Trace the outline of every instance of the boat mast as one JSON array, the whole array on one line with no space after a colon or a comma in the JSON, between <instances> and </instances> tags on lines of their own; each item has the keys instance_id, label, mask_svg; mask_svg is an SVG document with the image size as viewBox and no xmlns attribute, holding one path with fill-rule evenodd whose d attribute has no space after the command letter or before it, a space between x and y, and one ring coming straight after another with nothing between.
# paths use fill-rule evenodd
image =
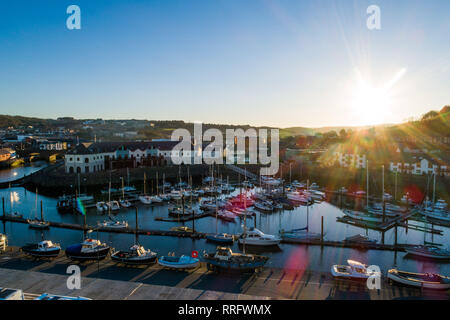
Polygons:
<instances>
[{"instance_id":1,"label":"boat mast","mask_svg":"<svg viewBox=\"0 0 450 320\"><path fill-rule=\"evenodd\" d=\"M108 200L108 215L110 219L111 205L111 181L110 179L109 185Z\"/></svg>"},{"instance_id":2,"label":"boat mast","mask_svg":"<svg viewBox=\"0 0 450 320\"><path fill-rule=\"evenodd\" d=\"M158 179L159 181L158 176L158 170L156 173L156 184L157 192L157 196L159 196L159 192Z\"/></svg>"},{"instance_id":3,"label":"boat mast","mask_svg":"<svg viewBox=\"0 0 450 320\"><path fill-rule=\"evenodd\" d=\"M369 206L369 162L370 161L366 160L366 208L370 207Z\"/></svg>"},{"instance_id":4,"label":"boat mast","mask_svg":"<svg viewBox=\"0 0 450 320\"><path fill-rule=\"evenodd\" d=\"M243 253L245 256L246 252L245 248L246 232L246 218L247 214L246 199L246 195L247 187L245 187L244 205L245 210L244 219L244 231L243 248ZM255 217L255 222L256 220L256 215Z\"/></svg>"},{"instance_id":5,"label":"boat mast","mask_svg":"<svg viewBox=\"0 0 450 320\"><path fill-rule=\"evenodd\" d=\"M136 205L135 210L135 217L136 221L135 236L135 244L137 244L138 240L137 242L138 234L138 210Z\"/></svg>"},{"instance_id":6,"label":"boat mast","mask_svg":"<svg viewBox=\"0 0 450 320\"><path fill-rule=\"evenodd\" d=\"M124 187L124 180L122 176L122 196L123 196L122 200L124 201L125 200Z\"/></svg>"},{"instance_id":7,"label":"boat mast","mask_svg":"<svg viewBox=\"0 0 450 320\"><path fill-rule=\"evenodd\" d=\"M146 174L144 171L144 197L146 194Z\"/></svg>"},{"instance_id":8,"label":"boat mast","mask_svg":"<svg viewBox=\"0 0 450 320\"><path fill-rule=\"evenodd\" d=\"M433 199L432 201L434 207L435 204L435 195L436 179L436 175L437 174L433 173Z\"/></svg>"}]
</instances>

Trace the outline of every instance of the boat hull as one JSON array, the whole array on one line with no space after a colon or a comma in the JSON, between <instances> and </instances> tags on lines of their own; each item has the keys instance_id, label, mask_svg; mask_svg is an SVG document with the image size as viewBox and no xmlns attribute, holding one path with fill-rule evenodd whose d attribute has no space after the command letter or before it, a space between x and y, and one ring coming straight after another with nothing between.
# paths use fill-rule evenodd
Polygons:
<instances>
[{"instance_id":1,"label":"boat hull","mask_svg":"<svg viewBox=\"0 0 450 320\"><path fill-rule=\"evenodd\" d=\"M408 275L415 276L420 275L418 274L403 272L399 272L396 270L389 270L387 276L389 280L405 285L410 286L438 290L446 290L450 289L450 278L448 283L444 283L428 281L421 281L415 278L408 277Z\"/></svg>"},{"instance_id":2,"label":"boat hull","mask_svg":"<svg viewBox=\"0 0 450 320\"><path fill-rule=\"evenodd\" d=\"M74 251L70 250L70 247L66 249L65 253L68 258L75 261L83 261L98 260L102 260L106 258L110 250L110 248L108 247L100 249L94 252L90 252L86 253Z\"/></svg>"},{"instance_id":3,"label":"boat hull","mask_svg":"<svg viewBox=\"0 0 450 320\"><path fill-rule=\"evenodd\" d=\"M146 265L155 263L157 259L157 255L156 254L151 256L142 257L142 258L137 256L133 257L130 257L128 252L119 251L111 255L111 259L116 262L122 263L130 265Z\"/></svg>"},{"instance_id":4,"label":"boat hull","mask_svg":"<svg viewBox=\"0 0 450 320\"><path fill-rule=\"evenodd\" d=\"M33 245L26 245L28 246L24 246L21 248L24 253L31 256L35 257L44 258L53 258L58 256L61 250L60 248L57 248L49 250L41 251L37 249L37 246Z\"/></svg>"}]
</instances>

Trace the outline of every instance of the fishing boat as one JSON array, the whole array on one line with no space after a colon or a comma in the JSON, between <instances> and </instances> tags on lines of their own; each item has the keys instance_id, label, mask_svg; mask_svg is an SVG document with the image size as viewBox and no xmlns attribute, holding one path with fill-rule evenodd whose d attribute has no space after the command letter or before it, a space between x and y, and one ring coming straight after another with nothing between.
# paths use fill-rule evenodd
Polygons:
<instances>
[{"instance_id":1,"label":"fishing boat","mask_svg":"<svg viewBox=\"0 0 450 320\"><path fill-rule=\"evenodd\" d=\"M95 239L86 239L81 243L72 245L66 248L65 253L68 258L72 260L80 261L97 260L103 260L108 254L110 250L109 246Z\"/></svg>"},{"instance_id":2,"label":"fishing boat","mask_svg":"<svg viewBox=\"0 0 450 320\"><path fill-rule=\"evenodd\" d=\"M188 269L197 267L199 264L199 259L184 255L180 256L161 256L158 260L158 264L164 267L170 268L181 269Z\"/></svg>"},{"instance_id":3,"label":"fishing boat","mask_svg":"<svg viewBox=\"0 0 450 320\"><path fill-rule=\"evenodd\" d=\"M435 259L450 259L450 251L443 249L440 248L436 246L423 245L419 245L419 246L410 247L406 247L405 250L407 253L411 255L423 257Z\"/></svg>"},{"instance_id":4,"label":"fishing boat","mask_svg":"<svg viewBox=\"0 0 450 320\"><path fill-rule=\"evenodd\" d=\"M224 270L253 271L258 270L264 267L269 258L265 256L249 254L239 253L233 253L231 248L223 247L217 247L215 252L211 253L204 253L203 259L207 265L207 269L216 271L219 270Z\"/></svg>"},{"instance_id":5,"label":"fishing boat","mask_svg":"<svg viewBox=\"0 0 450 320\"><path fill-rule=\"evenodd\" d=\"M111 254L111 258L113 261L131 265L142 265L151 264L155 262L157 257L157 253L150 251L152 250L147 250L141 245L136 244L130 247L129 251L117 251Z\"/></svg>"},{"instance_id":6,"label":"fishing boat","mask_svg":"<svg viewBox=\"0 0 450 320\"><path fill-rule=\"evenodd\" d=\"M369 238L370 237L360 234L356 234L358 235L351 236L344 239L344 242L362 244L373 244L377 243L377 240Z\"/></svg>"},{"instance_id":7,"label":"fishing boat","mask_svg":"<svg viewBox=\"0 0 450 320\"><path fill-rule=\"evenodd\" d=\"M225 233L217 234L210 234L206 236L206 240L210 242L220 243L224 244L228 243L232 243L234 242L234 238L233 235Z\"/></svg>"},{"instance_id":8,"label":"fishing boat","mask_svg":"<svg viewBox=\"0 0 450 320\"><path fill-rule=\"evenodd\" d=\"M361 263L353 260L347 260L348 265L333 265L331 269L331 273L334 278L348 279L359 280L365 280L372 276L376 276L381 277L381 273L372 271L368 269L367 265Z\"/></svg>"},{"instance_id":9,"label":"fishing boat","mask_svg":"<svg viewBox=\"0 0 450 320\"><path fill-rule=\"evenodd\" d=\"M277 245L281 242L281 238L277 237L273 235L265 234L261 231L255 228L251 228L246 232L240 235L239 240L238 240L240 244L244 244L244 240L247 245L260 246L273 246Z\"/></svg>"},{"instance_id":10,"label":"fishing boat","mask_svg":"<svg viewBox=\"0 0 450 320\"><path fill-rule=\"evenodd\" d=\"M96 203L96 207L98 211L103 212L108 210L108 207L105 202L101 201Z\"/></svg>"},{"instance_id":11,"label":"fishing boat","mask_svg":"<svg viewBox=\"0 0 450 320\"><path fill-rule=\"evenodd\" d=\"M297 229L294 229L285 231L283 229L279 231L280 237L287 240L293 241L298 240L298 241L311 240L319 240L321 239L321 235L322 234L309 232L307 227L303 228Z\"/></svg>"},{"instance_id":12,"label":"fishing boat","mask_svg":"<svg viewBox=\"0 0 450 320\"><path fill-rule=\"evenodd\" d=\"M61 250L61 248L59 244L55 244L51 241L49 240L45 240L35 244L29 244L22 247L21 250L26 254L34 257L45 258L53 258L58 256Z\"/></svg>"},{"instance_id":13,"label":"fishing boat","mask_svg":"<svg viewBox=\"0 0 450 320\"><path fill-rule=\"evenodd\" d=\"M424 273L414 273L410 272L400 271L396 269L390 269L387 274L388 279L392 282L394 282L402 284L421 288L441 290L446 290L450 289L450 277L443 276L438 274Z\"/></svg>"},{"instance_id":14,"label":"fishing boat","mask_svg":"<svg viewBox=\"0 0 450 320\"><path fill-rule=\"evenodd\" d=\"M368 222L373 222L378 223L383 221L383 217L379 215L374 215L374 214L357 211L345 209L344 212L347 216L353 219Z\"/></svg>"}]
</instances>

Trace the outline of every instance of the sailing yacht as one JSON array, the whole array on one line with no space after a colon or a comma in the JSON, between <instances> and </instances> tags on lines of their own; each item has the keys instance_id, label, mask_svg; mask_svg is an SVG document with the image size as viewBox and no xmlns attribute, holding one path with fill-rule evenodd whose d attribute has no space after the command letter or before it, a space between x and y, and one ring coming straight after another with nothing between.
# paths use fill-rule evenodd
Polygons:
<instances>
[{"instance_id":1,"label":"sailing yacht","mask_svg":"<svg viewBox=\"0 0 450 320\"><path fill-rule=\"evenodd\" d=\"M127 228L128 226L128 222L126 221L118 221L114 219L109 215L109 219L102 222L98 222L98 226L101 227L112 228L116 229L120 229Z\"/></svg>"},{"instance_id":2,"label":"sailing yacht","mask_svg":"<svg viewBox=\"0 0 450 320\"><path fill-rule=\"evenodd\" d=\"M34 219L27 219L27 223L28 223L30 228L37 229L45 229L49 228L50 225L49 222L44 221L43 211L42 206L42 200L41 203L41 218L39 221L36 216L37 212L37 201L38 193L36 188L36 198L35 211L35 215Z\"/></svg>"}]
</instances>

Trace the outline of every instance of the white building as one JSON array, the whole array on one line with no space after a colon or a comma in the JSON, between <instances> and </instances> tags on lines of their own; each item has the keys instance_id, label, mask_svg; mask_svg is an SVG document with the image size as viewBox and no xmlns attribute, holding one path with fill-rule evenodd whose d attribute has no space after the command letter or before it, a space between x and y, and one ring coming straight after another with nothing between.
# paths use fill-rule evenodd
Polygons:
<instances>
[{"instance_id":1,"label":"white building","mask_svg":"<svg viewBox=\"0 0 450 320\"><path fill-rule=\"evenodd\" d=\"M395 172L418 175L429 174L435 174L441 176L450 176L450 167L446 164L438 164L437 162L433 162L425 158L421 158L414 162L390 161L390 171Z\"/></svg>"}]
</instances>

